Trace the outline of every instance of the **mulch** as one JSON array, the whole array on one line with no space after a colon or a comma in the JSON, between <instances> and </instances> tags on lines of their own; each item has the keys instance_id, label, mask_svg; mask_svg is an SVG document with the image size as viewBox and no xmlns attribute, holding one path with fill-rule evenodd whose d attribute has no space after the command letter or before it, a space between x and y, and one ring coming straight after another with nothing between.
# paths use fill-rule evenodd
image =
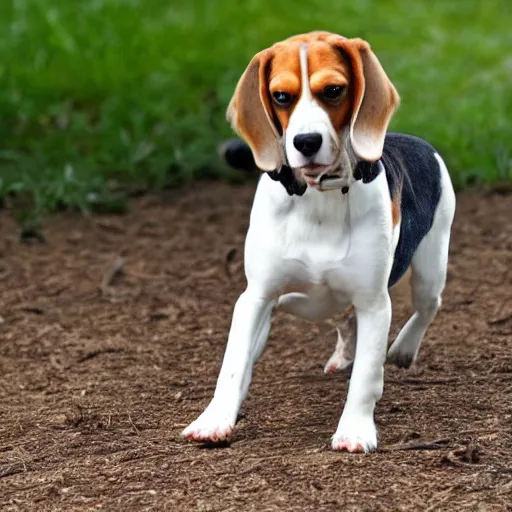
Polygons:
<instances>
[{"instance_id":1,"label":"mulch","mask_svg":"<svg viewBox=\"0 0 512 512\"><path fill-rule=\"evenodd\" d=\"M85 217L74 212L47 217L43 230L45 240L21 238L18 227L6 211L0 213L0 503L1 511L89 510L236 511L330 511L439 510L512 511L512 194L465 192L458 195L458 209L453 233L448 283L442 309L428 332L416 365L409 370L386 367L385 393L375 412L381 442L377 453L360 455L333 452L328 448L346 398L347 378L341 374L323 376L322 367L335 346L336 333L277 312L268 346L255 370L254 380L231 443L217 448L187 443L180 438L181 429L196 417L211 398L224 349L233 306L244 285L242 255L254 185L201 184L134 200L128 214ZM395 293L392 339L411 312L406 292Z\"/></svg>"}]
</instances>

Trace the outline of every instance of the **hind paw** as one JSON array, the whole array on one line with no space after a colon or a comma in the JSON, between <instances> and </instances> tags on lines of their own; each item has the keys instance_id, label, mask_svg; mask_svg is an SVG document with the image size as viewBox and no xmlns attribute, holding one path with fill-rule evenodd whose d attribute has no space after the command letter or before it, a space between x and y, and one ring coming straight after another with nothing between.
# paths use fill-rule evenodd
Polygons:
<instances>
[{"instance_id":1,"label":"hind paw","mask_svg":"<svg viewBox=\"0 0 512 512\"><path fill-rule=\"evenodd\" d=\"M330 374L335 372L335 371L348 369L353 364L353 357L350 353L351 346L350 342L346 342L343 338L339 329L337 327L337 341L335 349L333 353L327 362L324 368L324 374Z\"/></svg>"},{"instance_id":2,"label":"hind paw","mask_svg":"<svg viewBox=\"0 0 512 512\"><path fill-rule=\"evenodd\" d=\"M416 353L405 350L399 346L395 346L394 342L389 349L387 355L386 363L393 364L400 368L410 368L414 362L416 358Z\"/></svg>"}]
</instances>

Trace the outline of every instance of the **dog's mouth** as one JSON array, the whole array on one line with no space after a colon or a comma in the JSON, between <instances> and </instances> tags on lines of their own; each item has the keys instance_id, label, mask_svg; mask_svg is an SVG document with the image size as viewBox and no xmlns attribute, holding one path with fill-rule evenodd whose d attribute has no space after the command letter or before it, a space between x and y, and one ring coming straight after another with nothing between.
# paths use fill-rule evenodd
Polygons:
<instances>
[{"instance_id":1,"label":"dog's mouth","mask_svg":"<svg viewBox=\"0 0 512 512\"><path fill-rule=\"evenodd\" d=\"M310 165L299 169L299 170L306 184L311 187L322 191L340 189L347 185L347 180L342 175L342 170L340 166Z\"/></svg>"}]
</instances>

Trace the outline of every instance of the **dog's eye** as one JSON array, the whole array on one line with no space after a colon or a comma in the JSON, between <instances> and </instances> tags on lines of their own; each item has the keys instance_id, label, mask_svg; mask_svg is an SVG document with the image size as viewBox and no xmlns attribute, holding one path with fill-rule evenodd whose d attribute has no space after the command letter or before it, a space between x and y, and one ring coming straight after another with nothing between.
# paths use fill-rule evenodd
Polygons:
<instances>
[{"instance_id":1,"label":"dog's eye","mask_svg":"<svg viewBox=\"0 0 512 512\"><path fill-rule=\"evenodd\" d=\"M334 85L330 85L326 87L325 87L322 93L322 95L326 100L331 102L339 100L343 93L345 88L344 86Z\"/></svg>"},{"instance_id":2,"label":"dog's eye","mask_svg":"<svg viewBox=\"0 0 512 512\"><path fill-rule=\"evenodd\" d=\"M278 91L277 91L273 93L273 99L275 103L279 106L283 107L289 105L292 99L292 97L289 93Z\"/></svg>"}]
</instances>

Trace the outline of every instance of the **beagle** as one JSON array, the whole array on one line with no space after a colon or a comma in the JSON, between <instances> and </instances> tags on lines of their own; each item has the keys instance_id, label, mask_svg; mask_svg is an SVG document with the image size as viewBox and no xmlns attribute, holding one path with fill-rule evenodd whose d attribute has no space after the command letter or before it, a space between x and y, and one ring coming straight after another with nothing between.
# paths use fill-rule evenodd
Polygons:
<instances>
[{"instance_id":1,"label":"beagle","mask_svg":"<svg viewBox=\"0 0 512 512\"><path fill-rule=\"evenodd\" d=\"M289 38L255 55L238 83L227 112L229 122L245 142L228 143L225 154L229 163L242 168L254 163L262 172L253 203L245 246L245 266L247 287L236 302L226 350L213 398L203 413L182 432L185 439L217 443L229 439L250 384L253 368L267 342L274 307L314 322L322 322L352 306L355 335L344 339L339 333L335 351L325 368L326 372L351 367L350 385L341 418L332 439L332 449L353 452L368 452L377 448L374 409L383 392L384 365L386 361L407 368L416 359L422 338L439 308L446 277L450 232L455 209L455 196L447 168L435 149L420 138L386 131L400 97L367 42L324 32L313 32ZM387 351L391 314L389 290L410 267L414 312Z\"/></svg>"}]
</instances>

